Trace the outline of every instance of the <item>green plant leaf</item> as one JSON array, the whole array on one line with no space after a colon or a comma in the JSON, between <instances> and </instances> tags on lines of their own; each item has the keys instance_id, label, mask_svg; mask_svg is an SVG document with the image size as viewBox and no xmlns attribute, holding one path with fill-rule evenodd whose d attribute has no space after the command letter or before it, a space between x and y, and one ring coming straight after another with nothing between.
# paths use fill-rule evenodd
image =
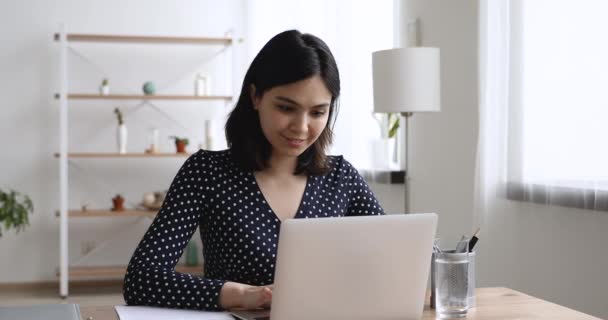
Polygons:
<instances>
[{"instance_id":1,"label":"green plant leaf","mask_svg":"<svg viewBox=\"0 0 608 320\"><path fill-rule=\"evenodd\" d=\"M396 121L390 129L388 134L389 138L393 138L397 133L397 129L398 130L400 125L399 122L400 121Z\"/></svg>"},{"instance_id":2,"label":"green plant leaf","mask_svg":"<svg viewBox=\"0 0 608 320\"><path fill-rule=\"evenodd\" d=\"M11 190L7 193L0 189L0 222L3 222L6 231L14 228L18 232L24 230L29 224L29 218L28 214L33 213L33 203L29 197L14 190ZM0 238L2 233L0 228Z\"/></svg>"},{"instance_id":3,"label":"green plant leaf","mask_svg":"<svg viewBox=\"0 0 608 320\"><path fill-rule=\"evenodd\" d=\"M388 133L387 133L389 138L393 138L397 133L397 131L400 125L400 118L398 114L393 113L389 113L388 118Z\"/></svg>"}]
</instances>

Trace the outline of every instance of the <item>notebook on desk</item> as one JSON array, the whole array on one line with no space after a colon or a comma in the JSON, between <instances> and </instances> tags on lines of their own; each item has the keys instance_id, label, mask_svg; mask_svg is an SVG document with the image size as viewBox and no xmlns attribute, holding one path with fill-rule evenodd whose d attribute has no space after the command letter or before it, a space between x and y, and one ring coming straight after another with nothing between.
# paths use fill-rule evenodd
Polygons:
<instances>
[{"instance_id":1,"label":"notebook on desk","mask_svg":"<svg viewBox=\"0 0 608 320\"><path fill-rule=\"evenodd\" d=\"M233 315L239 319L248 320L287 319L291 320L332 319L420 319L422 315L433 243L437 222L436 214L395 215L310 219L293 219L283 222L280 233L271 310L251 311L233 311Z\"/></svg>"},{"instance_id":2,"label":"notebook on desk","mask_svg":"<svg viewBox=\"0 0 608 320\"><path fill-rule=\"evenodd\" d=\"M79 306L76 304L51 304L49 305L19 306L0 307L0 320L81 320Z\"/></svg>"}]
</instances>

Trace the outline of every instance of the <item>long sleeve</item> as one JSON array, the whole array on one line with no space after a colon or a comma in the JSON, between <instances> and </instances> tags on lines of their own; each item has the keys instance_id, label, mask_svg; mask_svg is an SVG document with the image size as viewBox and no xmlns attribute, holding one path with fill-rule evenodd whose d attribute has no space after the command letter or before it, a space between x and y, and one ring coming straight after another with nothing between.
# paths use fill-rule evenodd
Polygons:
<instances>
[{"instance_id":1,"label":"long sleeve","mask_svg":"<svg viewBox=\"0 0 608 320\"><path fill-rule=\"evenodd\" d=\"M174 179L167 194L161 209L137 247L129 263L124 280L123 295L127 305L141 305L174 308L208 310L221 310L218 301L220 291L225 281L199 277L187 274L178 273L174 269L184 249L199 225L203 214L204 206L203 202L205 189L205 151L200 151L186 160Z\"/></svg>"},{"instance_id":2,"label":"long sleeve","mask_svg":"<svg viewBox=\"0 0 608 320\"><path fill-rule=\"evenodd\" d=\"M345 180L348 192L349 201L346 215L349 216L376 215L384 215L385 213L374 194L357 170L347 161L343 159L343 164L345 175Z\"/></svg>"}]
</instances>

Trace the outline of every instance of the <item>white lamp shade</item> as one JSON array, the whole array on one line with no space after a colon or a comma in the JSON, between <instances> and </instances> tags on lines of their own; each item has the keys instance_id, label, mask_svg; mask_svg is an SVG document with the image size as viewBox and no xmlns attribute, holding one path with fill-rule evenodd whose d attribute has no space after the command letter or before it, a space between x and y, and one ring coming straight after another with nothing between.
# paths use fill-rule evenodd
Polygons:
<instances>
[{"instance_id":1,"label":"white lamp shade","mask_svg":"<svg viewBox=\"0 0 608 320\"><path fill-rule=\"evenodd\" d=\"M438 48L422 47L410 47L378 51L372 53L374 112L381 113L418 112L440 112L440 57Z\"/></svg>"}]
</instances>

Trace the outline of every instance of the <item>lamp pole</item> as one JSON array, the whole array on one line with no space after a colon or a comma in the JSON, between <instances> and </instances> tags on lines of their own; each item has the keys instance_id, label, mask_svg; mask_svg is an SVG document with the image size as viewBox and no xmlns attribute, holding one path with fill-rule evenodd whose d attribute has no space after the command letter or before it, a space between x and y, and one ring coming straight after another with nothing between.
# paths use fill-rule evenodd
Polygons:
<instances>
[{"instance_id":1,"label":"lamp pole","mask_svg":"<svg viewBox=\"0 0 608 320\"><path fill-rule=\"evenodd\" d=\"M405 135L404 144L405 153L404 162L404 179L405 195L404 204L405 214L410 214L410 202L409 204L410 196L409 173L409 118L414 114L411 112L402 112L401 114L404 118L404 131Z\"/></svg>"}]
</instances>

